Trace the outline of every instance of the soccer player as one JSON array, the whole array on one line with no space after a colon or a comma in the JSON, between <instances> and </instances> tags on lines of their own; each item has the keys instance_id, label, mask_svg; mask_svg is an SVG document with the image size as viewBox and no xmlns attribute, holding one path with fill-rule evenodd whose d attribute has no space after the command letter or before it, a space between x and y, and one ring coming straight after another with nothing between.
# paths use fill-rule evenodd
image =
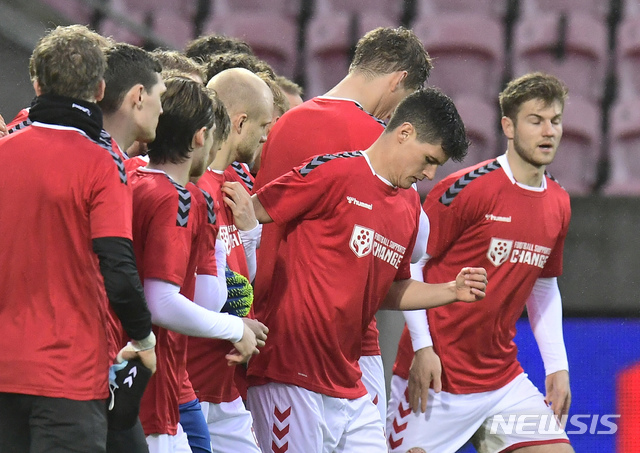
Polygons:
<instances>
[{"instance_id":1,"label":"soccer player","mask_svg":"<svg viewBox=\"0 0 640 453\"><path fill-rule=\"evenodd\" d=\"M0 155L9 164L0 184L0 209L4 215L0 227L3 251L0 255L0 322L2 326L0 361L3 371L0 377L0 452L45 451L52 452L82 451L105 452L107 432L106 406L109 360L105 323L109 301L139 357L148 368L155 370L155 337L151 330L151 318L136 269L131 239L131 194L119 155L110 149L110 142L101 141L102 114L95 102L103 97L106 60L101 46L103 38L83 26L57 27L38 41L30 60L30 70L37 98L28 113L31 125L13 133L0 141Z\"/></svg>"},{"instance_id":2,"label":"soccer player","mask_svg":"<svg viewBox=\"0 0 640 453\"><path fill-rule=\"evenodd\" d=\"M570 218L569 194L544 170L552 163L562 137L562 118L567 89L561 81L550 75L533 72L511 81L500 95L503 132L507 139L507 150L504 155L450 175L433 188L423 205L433 227L428 242L428 260L423 272L424 281L431 283L446 281L455 274L458 263L463 262L486 267L491 286L480 308L459 304L427 310L434 347L412 352L408 330L403 331L394 370L387 428L390 451L454 452L469 440L482 452L520 451L525 452L572 452L567 437L554 420L567 414L571 400L567 359L562 332L562 310L557 278L562 273L562 253ZM546 396L542 395L527 378L517 359L517 348L513 341L516 333L515 325L525 306L543 359L546 372ZM428 363L436 354L442 365L441 392L429 388ZM497 430L499 420L508 420L511 415L525 415L530 429Z\"/></svg>"},{"instance_id":3,"label":"soccer player","mask_svg":"<svg viewBox=\"0 0 640 453\"><path fill-rule=\"evenodd\" d=\"M384 131L384 123L380 120L390 116L392 111L404 97L424 85L432 66L428 55L420 41L412 31L401 28L379 28L368 33L358 42L348 75L325 95L313 98L282 116L273 127L263 148L255 188L259 188L316 154L367 149ZM255 283L254 309L258 320L266 307L278 251L286 232L277 224L266 224L263 229L257 263L258 268ZM364 336L360 366L363 372L363 381L379 410L383 423L386 417L386 396L384 372L378 338L375 317ZM422 233L418 243L424 243L426 239Z\"/></svg>"},{"instance_id":4,"label":"soccer player","mask_svg":"<svg viewBox=\"0 0 640 453\"><path fill-rule=\"evenodd\" d=\"M272 119L273 101L271 92L266 83L250 71L240 68L231 68L220 73L209 80L208 87L214 89L226 107L231 121L231 132L197 185L212 195L216 209L216 216L220 231L218 240L224 243L227 255L227 264L229 268L250 280L255 270L255 249L260 229L248 202L242 212L250 215L241 214L238 206L223 197L221 186L229 176L227 170L235 173L230 167L232 162L252 162L260 145L265 141L267 128ZM253 422L251 415L245 408L235 382L236 369L228 368L222 359L228 351L228 346L219 341L190 338L188 350L188 369L190 378L201 404L209 426L214 452L242 451L247 453L260 451L256 443L252 428Z\"/></svg>"},{"instance_id":5,"label":"soccer player","mask_svg":"<svg viewBox=\"0 0 640 453\"><path fill-rule=\"evenodd\" d=\"M148 52L138 47L124 43L119 43L106 50L107 62L107 70L105 74L106 89L104 98L98 103L104 115L104 128L112 137L120 151L126 158L130 157L125 153L136 141L147 143L154 140L159 116L162 112L161 97L165 90L165 86L161 76L162 67L157 59Z\"/></svg>"},{"instance_id":6,"label":"soccer player","mask_svg":"<svg viewBox=\"0 0 640 453\"><path fill-rule=\"evenodd\" d=\"M230 340L237 351L229 353L231 346L228 342L225 365L245 362L266 339L266 327L254 320L245 320L208 310L219 303L219 292L214 289L203 298L195 297L197 269L199 279L204 276L216 276L217 270L212 255L216 229L212 200L188 180L202 176L214 144L215 108L211 95L203 85L188 78L173 78L166 81L167 91L162 95L163 113L160 117L155 140L149 144L149 165L130 173L134 204L133 230L134 244L140 272L158 338L158 356L159 372L151 379L142 400L140 416L151 452L172 452L188 444L178 425L178 403L185 377L187 335ZM212 287L216 280L208 279Z\"/></svg>"},{"instance_id":7,"label":"soccer player","mask_svg":"<svg viewBox=\"0 0 640 453\"><path fill-rule=\"evenodd\" d=\"M227 52L242 53L253 55L253 51L248 43L239 39L217 34L210 34L201 36L189 42L185 47L185 55L193 60L204 64L211 56Z\"/></svg>"},{"instance_id":8,"label":"soccer player","mask_svg":"<svg viewBox=\"0 0 640 453\"><path fill-rule=\"evenodd\" d=\"M434 177L436 168L450 158L464 156L468 145L463 124L451 100L434 88L413 93L398 105L385 132L366 150L318 156L260 189L252 198L256 215L261 222L277 222L287 233L287 240L281 245L263 316L272 326L269 344L249 364L249 407L254 415L256 432L260 444L275 451L304 452L387 452L383 424L378 411L363 385L358 361L361 355L362 337L379 307L404 310L441 305L457 300L474 301L484 297L485 270L465 267L452 282L432 286L409 279L410 254L416 238L421 209L418 194L412 187L416 181ZM227 183L223 189L235 202L244 190L235 183Z\"/></svg>"}]
</instances>

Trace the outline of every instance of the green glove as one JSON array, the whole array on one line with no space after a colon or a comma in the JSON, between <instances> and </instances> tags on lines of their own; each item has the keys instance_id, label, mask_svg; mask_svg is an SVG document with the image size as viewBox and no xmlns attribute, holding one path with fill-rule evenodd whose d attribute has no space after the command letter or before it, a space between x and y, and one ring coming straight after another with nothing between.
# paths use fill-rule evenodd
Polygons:
<instances>
[{"instance_id":1,"label":"green glove","mask_svg":"<svg viewBox=\"0 0 640 453\"><path fill-rule=\"evenodd\" d=\"M227 301L220 311L236 316L241 317L245 317L248 315L253 302L253 289L248 279L244 276L236 272L231 270L227 267L225 272L227 285L228 295Z\"/></svg>"}]
</instances>

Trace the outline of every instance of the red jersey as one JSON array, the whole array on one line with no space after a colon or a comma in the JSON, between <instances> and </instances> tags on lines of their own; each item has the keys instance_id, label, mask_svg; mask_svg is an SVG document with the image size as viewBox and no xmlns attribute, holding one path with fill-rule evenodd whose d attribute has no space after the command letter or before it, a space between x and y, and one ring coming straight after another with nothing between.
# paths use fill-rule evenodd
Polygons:
<instances>
[{"instance_id":1,"label":"red jersey","mask_svg":"<svg viewBox=\"0 0 640 453\"><path fill-rule=\"evenodd\" d=\"M184 187L173 181L163 172L138 168L130 174L133 197L133 230L134 248L141 281L149 278L167 281L181 287L181 293L192 301L195 285L195 275L198 258L198 234L203 223L201 204L198 206L199 191L192 183ZM178 404L185 379L187 336L160 327L154 326L156 338L157 371L152 377L141 401L140 418L146 435L155 434L176 434L179 417Z\"/></svg>"},{"instance_id":2,"label":"red jersey","mask_svg":"<svg viewBox=\"0 0 640 453\"><path fill-rule=\"evenodd\" d=\"M410 277L409 264L419 225L420 207L417 191L394 188L377 177L362 152L316 156L307 164L279 178L258 191L257 196L273 220L284 229L286 239L280 247L286 261L279 254L261 320L270 328L269 339L265 347L249 363L248 375L250 385L278 382L294 385L333 397L354 399L366 395L358 362L361 355L361 339L393 282Z\"/></svg>"},{"instance_id":3,"label":"red jersey","mask_svg":"<svg viewBox=\"0 0 640 453\"><path fill-rule=\"evenodd\" d=\"M20 110L20 111L13 120L6 124L7 131L11 134L31 124L31 120L29 118L29 113L30 109L27 108Z\"/></svg>"},{"instance_id":4,"label":"red jersey","mask_svg":"<svg viewBox=\"0 0 640 453\"><path fill-rule=\"evenodd\" d=\"M496 160L487 161L452 174L436 185L428 195L424 205L431 227L427 250L431 257L424 270L425 281L432 283L451 281L464 266L481 266L487 269L489 285L485 299L477 304L457 303L428 310L427 315L435 350L441 358L443 391L462 394L491 391L502 387L522 372L517 356L517 348L513 340L516 333L516 323L523 311L536 279L560 276L562 269L562 253L570 219L570 205L568 193L556 182L546 176L546 189L540 191L528 190L514 182L505 155ZM413 355L409 333L405 325L393 372L406 379Z\"/></svg>"},{"instance_id":5,"label":"red jersey","mask_svg":"<svg viewBox=\"0 0 640 453\"><path fill-rule=\"evenodd\" d=\"M251 174L249 166L246 163L234 162L224 171L224 177L225 181L236 181L242 183L250 194L252 194L255 182L253 175Z\"/></svg>"},{"instance_id":6,"label":"red jersey","mask_svg":"<svg viewBox=\"0 0 640 453\"><path fill-rule=\"evenodd\" d=\"M326 97L315 97L283 115L275 124L269 133L267 141L263 146L260 169L257 174L254 191L306 161L310 158L321 153L334 154L345 151L365 150L380 136L384 129L384 123L365 111L359 104L352 100ZM254 292L254 311L257 319L262 319L261 313L269 296L268 292L273 275L276 255L283 239L283 232L277 224L271 223L263 226L260 247L257 251L257 269ZM375 317L362 340L362 355L380 355Z\"/></svg>"},{"instance_id":7,"label":"red jersey","mask_svg":"<svg viewBox=\"0 0 640 453\"><path fill-rule=\"evenodd\" d=\"M92 250L91 239L106 237L131 238L131 193L119 159L115 153L92 141L78 129L37 123L11 134L0 141L0 155L6 163L6 170L0 182L0 204L2 208L0 269L0 322L2 333L0 337L0 392L18 393L83 400L105 399L108 395L108 372L109 364L106 330L108 302L97 256Z\"/></svg>"},{"instance_id":8,"label":"red jersey","mask_svg":"<svg viewBox=\"0 0 640 453\"><path fill-rule=\"evenodd\" d=\"M233 401L238 398L240 394L234 381L235 367L229 367L224 356L230 352L233 346L229 341L223 340L190 337L189 341L187 369L196 394L200 400L216 404ZM226 173L216 172L208 169L198 182L199 187L211 194L219 232L218 239L224 242L227 253L227 266L231 269L244 275L248 278L248 269L243 245L237 229L233 223L233 215L222 199L221 186L225 180Z\"/></svg>"}]
</instances>

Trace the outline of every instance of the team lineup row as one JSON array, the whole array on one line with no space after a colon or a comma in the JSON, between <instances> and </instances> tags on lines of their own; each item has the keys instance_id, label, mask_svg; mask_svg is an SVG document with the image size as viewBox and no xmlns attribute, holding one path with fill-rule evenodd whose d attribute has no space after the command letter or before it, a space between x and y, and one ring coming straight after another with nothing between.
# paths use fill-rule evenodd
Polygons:
<instances>
[{"instance_id":1,"label":"team lineup row","mask_svg":"<svg viewBox=\"0 0 640 453\"><path fill-rule=\"evenodd\" d=\"M348 74L326 94L302 103L300 87L276 75L241 41L210 35L190 42L184 53L148 51L103 37L80 25L52 29L35 46L29 68L36 96L31 105L0 130L0 154L8 164L0 191L2 253L0 280L0 366L0 452L36 452L455 452L470 439L479 452L573 452L560 424L570 405L568 366L562 335L561 298L557 283L570 216L569 195L545 169L552 162L562 135L562 114L568 90L559 79L538 72L511 81L499 96L508 146L505 154L448 176L429 193L423 206L415 186L449 159L463 161L469 144L463 123L451 99L435 88L423 88L433 67L428 53L410 29L377 28L359 39ZM375 318L378 309L403 310L407 322L399 346L388 405ZM526 305L548 377L544 396L530 382L516 359L515 324ZM495 430L495 418L527 413L558 424L557 430Z\"/></svg>"}]
</instances>

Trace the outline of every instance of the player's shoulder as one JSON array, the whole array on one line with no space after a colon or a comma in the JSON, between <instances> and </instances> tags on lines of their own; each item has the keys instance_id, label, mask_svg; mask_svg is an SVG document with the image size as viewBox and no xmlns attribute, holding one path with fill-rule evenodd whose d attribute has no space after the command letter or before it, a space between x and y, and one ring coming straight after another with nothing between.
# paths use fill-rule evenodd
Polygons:
<instances>
[{"instance_id":1,"label":"player's shoulder","mask_svg":"<svg viewBox=\"0 0 640 453\"><path fill-rule=\"evenodd\" d=\"M468 195L479 183L488 182L491 177L496 175L495 171L502 168L498 159L490 159L460 170L449 175L436 184L429 194L429 198L436 199L442 204L449 207L455 200Z\"/></svg>"},{"instance_id":2,"label":"player's shoulder","mask_svg":"<svg viewBox=\"0 0 640 453\"><path fill-rule=\"evenodd\" d=\"M361 163L360 159L364 159L362 151L348 151L332 154L322 154L314 156L303 163L297 170L301 176L306 177L312 174L312 172L317 172L318 176L334 175L336 177L340 177L346 173L353 173L353 166Z\"/></svg>"},{"instance_id":3,"label":"player's shoulder","mask_svg":"<svg viewBox=\"0 0 640 453\"><path fill-rule=\"evenodd\" d=\"M545 176L547 183L547 189L549 193L568 203L570 198L569 194L558 179L555 178L549 171L545 171Z\"/></svg>"}]
</instances>

